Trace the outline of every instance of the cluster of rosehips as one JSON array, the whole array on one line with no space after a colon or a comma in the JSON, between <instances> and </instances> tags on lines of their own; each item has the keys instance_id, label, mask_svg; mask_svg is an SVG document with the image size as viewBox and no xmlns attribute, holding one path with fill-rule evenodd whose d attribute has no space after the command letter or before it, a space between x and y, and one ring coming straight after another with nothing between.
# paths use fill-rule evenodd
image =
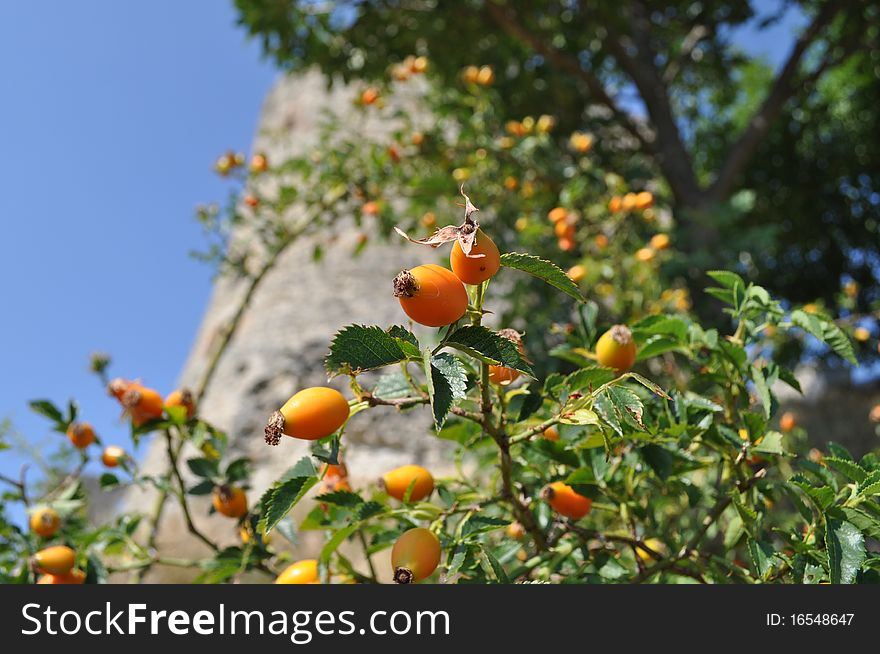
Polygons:
<instances>
[{"instance_id":1,"label":"cluster of rosehips","mask_svg":"<svg viewBox=\"0 0 880 654\"><path fill-rule=\"evenodd\" d=\"M243 168L245 161L245 154L228 151L217 159L214 166L215 171L223 177L226 177L236 170ZM252 156L249 168L252 173L257 174L264 172L268 169L268 161L265 154L261 153L257 153Z\"/></svg>"},{"instance_id":2,"label":"cluster of rosehips","mask_svg":"<svg viewBox=\"0 0 880 654\"><path fill-rule=\"evenodd\" d=\"M441 327L455 323L465 316L470 305L465 284L479 285L491 279L500 268L500 254L495 242L467 217L464 225L458 228L450 256L451 270L437 264L425 264L402 272L394 279L394 293L407 316L416 323L430 327ZM276 446L283 435L306 440L316 440L329 436L341 428L349 417L350 407L344 396L336 390L325 387L314 387L299 391L268 419L265 431L266 442ZM440 560L440 541L428 528L414 528L401 535L392 548L391 559L395 583L408 583L426 578L434 572ZM386 493L397 500L420 501L430 496L434 488L434 479L429 471L417 465L407 465L388 472L382 480ZM598 363L621 374L631 368L636 358L636 347L629 329L622 325L615 325L598 339L595 352ZM593 502L562 482L555 482L543 488L542 497L560 515L576 520L588 514ZM320 579L317 561L310 559L294 563L279 575L276 583L316 583ZM324 492L349 490L345 465L324 466L322 486ZM489 380L504 387L516 380L521 373L501 365L489 366ZM498 333L513 342L524 357L524 350L520 333L506 328ZM567 221L568 211L561 209L550 213L556 223ZM557 441L560 434L552 427L544 431L544 438ZM468 253L462 243L462 234L471 238ZM510 527L513 532L522 531L522 526L516 523ZM427 244L439 243L428 239Z\"/></svg>"},{"instance_id":3,"label":"cluster of rosehips","mask_svg":"<svg viewBox=\"0 0 880 654\"><path fill-rule=\"evenodd\" d=\"M427 57L411 55L406 57L402 63L392 66L391 70L391 74L394 79L398 81L406 81L414 75L424 74L427 71L429 63Z\"/></svg>"},{"instance_id":4,"label":"cluster of rosehips","mask_svg":"<svg viewBox=\"0 0 880 654\"><path fill-rule=\"evenodd\" d=\"M464 68L462 72L462 78L465 83L480 86L489 86L493 84L495 79L493 67L486 65L479 67L471 65Z\"/></svg>"},{"instance_id":5,"label":"cluster of rosehips","mask_svg":"<svg viewBox=\"0 0 880 654\"><path fill-rule=\"evenodd\" d=\"M76 552L71 548L64 545L58 545L45 548L37 552L31 559L31 564L34 571L40 573L37 584L63 585L75 585L84 584L86 576L83 571L74 567L76 562ZM34 520L32 515L31 523L33 527Z\"/></svg>"}]
</instances>

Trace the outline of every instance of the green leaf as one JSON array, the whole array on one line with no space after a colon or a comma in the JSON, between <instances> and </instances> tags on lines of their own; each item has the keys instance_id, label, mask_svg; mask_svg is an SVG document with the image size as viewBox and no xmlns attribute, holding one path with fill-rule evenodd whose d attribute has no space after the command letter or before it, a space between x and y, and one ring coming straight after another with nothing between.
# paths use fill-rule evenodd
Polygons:
<instances>
[{"instance_id":1,"label":"green leaf","mask_svg":"<svg viewBox=\"0 0 880 654\"><path fill-rule=\"evenodd\" d=\"M880 469L873 472L860 482L858 489L859 494L863 497L869 497L880 494Z\"/></svg>"},{"instance_id":2,"label":"green leaf","mask_svg":"<svg viewBox=\"0 0 880 654\"><path fill-rule=\"evenodd\" d=\"M539 410L543 404L543 396L539 393L528 393L521 396L523 399L517 417L517 422L522 422Z\"/></svg>"},{"instance_id":3,"label":"green leaf","mask_svg":"<svg viewBox=\"0 0 880 654\"><path fill-rule=\"evenodd\" d=\"M120 484L119 479L114 475L110 473L104 473L100 476L99 481L100 487L103 489L111 488Z\"/></svg>"},{"instance_id":4,"label":"green leaf","mask_svg":"<svg viewBox=\"0 0 880 654\"><path fill-rule=\"evenodd\" d=\"M409 396L411 392L411 388L409 383L404 374L397 372L380 376L371 392L374 396L381 399L397 399Z\"/></svg>"},{"instance_id":5,"label":"green leaf","mask_svg":"<svg viewBox=\"0 0 880 654\"><path fill-rule=\"evenodd\" d=\"M825 540L830 572L830 581L834 584L850 584L854 582L857 574L866 556L863 534L853 525L849 522L837 520L829 520L826 526Z\"/></svg>"},{"instance_id":6,"label":"green leaf","mask_svg":"<svg viewBox=\"0 0 880 654\"><path fill-rule=\"evenodd\" d=\"M219 472L218 467L218 462L215 460L202 457L188 459L186 463L192 473L199 477L206 478L211 478L217 476Z\"/></svg>"},{"instance_id":7,"label":"green leaf","mask_svg":"<svg viewBox=\"0 0 880 654\"><path fill-rule=\"evenodd\" d=\"M641 361L669 352L674 351L685 352L686 348L673 338L666 336L652 336L638 348L636 360Z\"/></svg>"},{"instance_id":8,"label":"green leaf","mask_svg":"<svg viewBox=\"0 0 880 654\"><path fill-rule=\"evenodd\" d=\"M228 481L233 482L242 481L248 477L250 464L250 459L246 457L242 457L234 460L227 465L224 475Z\"/></svg>"},{"instance_id":9,"label":"green leaf","mask_svg":"<svg viewBox=\"0 0 880 654\"><path fill-rule=\"evenodd\" d=\"M794 325L803 329L820 341L830 346L835 353L851 363L857 365L852 344L844 332L834 323L818 315L808 313L802 310L796 310L791 313L790 320Z\"/></svg>"},{"instance_id":10,"label":"green leaf","mask_svg":"<svg viewBox=\"0 0 880 654\"><path fill-rule=\"evenodd\" d=\"M632 419L638 426L644 429L642 420L644 408L641 399L634 393L625 387L614 385L606 389L603 394L607 396L610 401L619 420L622 422L628 417Z\"/></svg>"},{"instance_id":11,"label":"green leaf","mask_svg":"<svg viewBox=\"0 0 880 654\"><path fill-rule=\"evenodd\" d=\"M502 565L487 547L482 547L482 555L498 582L502 584L509 584L511 582Z\"/></svg>"},{"instance_id":12,"label":"green leaf","mask_svg":"<svg viewBox=\"0 0 880 654\"><path fill-rule=\"evenodd\" d=\"M467 520L462 529L462 536L467 536L492 531L500 528L505 527L509 524L509 520L487 516L483 516L476 514L472 514Z\"/></svg>"},{"instance_id":13,"label":"green leaf","mask_svg":"<svg viewBox=\"0 0 880 654\"><path fill-rule=\"evenodd\" d=\"M51 401L45 400L37 400L29 402L30 408L35 412L48 418L54 422L59 423L64 423L66 422L61 412Z\"/></svg>"},{"instance_id":14,"label":"green leaf","mask_svg":"<svg viewBox=\"0 0 880 654\"><path fill-rule=\"evenodd\" d=\"M199 482L188 489L187 494L199 496L211 494L215 486L214 482L208 479Z\"/></svg>"},{"instance_id":15,"label":"green leaf","mask_svg":"<svg viewBox=\"0 0 880 654\"><path fill-rule=\"evenodd\" d=\"M584 425L596 425L600 424L599 416L592 410L586 408L582 408L572 412L567 412L560 418L559 422L563 424L583 426Z\"/></svg>"},{"instance_id":16,"label":"green leaf","mask_svg":"<svg viewBox=\"0 0 880 654\"><path fill-rule=\"evenodd\" d=\"M751 448L753 452L766 454L777 455L785 454L782 445L783 435L780 433L775 431L771 431L766 433L759 443Z\"/></svg>"},{"instance_id":17,"label":"green leaf","mask_svg":"<svg viewBox=\"0 0 880 654\"><path fill-rule=\"evenodd\" d=\"M880 518L879 518L860 508L848 507L841 507L840 511L847 521L851 523L859 529L865 535L876 540L880 540Z\"/></svg>"},{"instance_id":18,"label":"green leaf","mask_svg":"<svg viewBox=\"0 0 880 654\"><path fill-rule=\"evenodd\" d=\"M632 325L631 328L635 340L642 343L654 336L665 336L680 344L686 343L688 336L688 326L686 322L679 318L670 316L660 315L653 315L642 319Z\"/></svg>"},{"instance_id":19,"label":"green leaf","mask_svg":"<svg viewBox=\"0 0 880 654\"><path fill-rule=\"evenodd\" d=\"M597 365L582 368L566 376L564 383L568 388L570 392L582 391L596 388L612 380L617 376L613 369Z\"/></svg>"},{"instance_id":20,"label":"green leaf","mask_svg":"<svg viewBox=\"0 0 880 654\"><path fill-rule=\"evenodd\" d=\"M521 253L506 253L501 256L501 263L506 267L516 269L529 274L539 279L565 293L581 303L586 299L581 294L577 285L567 275L564 271L551 262L532 255Z\"/></svg>"},{"instance_id":21,"label":"green leaf","mask_svg":"<svg viewBox=\"0 0 880 654\"><path fill-rule=\"evenodd\" d=\"M309 457L304 457L277 482L264 493L260 501L262 508L261 516L257 524L257 533L268 534L280 522L318 480L315 474L314 467Z\"/></svg>"},{"instance_id":22,"label":"green leaf","mask_svg":"<svg viewBox=\"0 0 880 654\"><path fill-rule=\"evenodd\" d=\"M658 396L668 400L672 399L659 385L639 374L634 372L630 372L625 375L626 378L630 378L646 388L653 393Z\"/></svg>"},{"instance_id":23,"label":"green leaf","mask_svg":"<svg viewBox=\"0 0 880 654\"><path fill-rule=\"evenodd\" d=\"M786 368L780 367L778 370L779 379L795 390L802 395L802 390L800 384L795 375L794 372Z\"/></svg>"},{"instance_id":24,"label":"green leaf","mask_svg":"<svg viewBox=\"0 0 880 654\"><path fill-rule=\"evenodd\" d=\"M834 501L835 493L830 487L826 486L817 487L811 484L803 475L797 474L792 477L787 483L797 488L806 494L819 510L820 512L824 512Z\"/></svg>"},{"instance_id":25,"label":"green leaf","mask_svg":"<svg viewBox=\"0 0 880 654\"><path fill-rule=\"evenodd\" d=\"M765 417L769 419L771 413L772 401L770 390L763 371L753 365L751 368L751 375L757 392L763 406Z\"/></svg>"},{"instance_id":26,"label":"green leaf","mask_svg":"<svg viewBox=\"0 0 880 654\"><path fill-rule=\"evenodd\" d=\"M444 344L464 352L491 365L502 365L519 371L533 377L534 373L529 365L522 357L517 347L512 341L485 327L472 325L459 328L445 339Z\"/></svg>"},{"instance_id":27,"label":"green leaf","mask_svg":"<svg viewBox=\"0 0 880 654\"><path fill-rule=\"evenodd\" d=\"M316 502L331 504L344 507L355 507L364 503L363 498L357 493L349 491L341 490L326 493L319 495L314 498Z\"/></svg>"},{"instance_id":28,"label":"green leaf","mask_svg":"<svg viewBox=\"0 0 880 654\"><path fill-rule=\"evenodd\" d=\"M827 465L846 477L849 481L856 482L862 482L867 476L867 472L857 464L849 460L833 457L825 457L823 461Z\"/></svg>"},{"instance_id":29,"label":"green leaf","mask_svg":"<svg viewBox=\"0 0 880 654\"><path fill-rule=\"evenodd\" d=\"M756 572L759 578L765 578L772 569L775 556L775 552L771 545L762 541L757 541L750 538L748 541L748 548L751 559Z\"/></svg>"},{"instance_id":30,"label":"green leaf","mask_svg":"<svg viewBox=\"0 0 880 654\"><path fill-rule=\"evenodd\" d=\"M424 354L424 364L435 427L441 429L449 412L456 401L464 398L466 394L467 374L463 364L455 357L447 353L442 353L432 356L430 350L426 350Z\"/></svg>"},{"instance_id":31,"label":"green leaf","mask_svg":"<svg viewBox=\"0 0 880 654\"><path fill-rule=\"evenodd\" d=\"M380 502L370 501L358 506L355 516L357 520L362 521L379 514L383 512L385 508Z\"/></svg>"},{"instance_id":32,"label":"green leaf","mask_svg":"<svg viewBox=\"0 0 880 654\"><path fill-rule=\"evenodd\" d=\"M331 376L343 374L354 374L379 368L406 360L412 355L404 350L403 339L397 339L377 326L350 325L344 328L335 335L330 348L330 352L323 363Z\"/></svg>"},{"instance_id":33,"label":"green leaf","mask_svg":"<svg viewBox=\"0 0 880 654\"><path fill-rule=\"evenodd\" d=\"M843 446L833 441L828 441L826 446L831 456L841 459L851 461L855 460L852 454Z\"/></svg>"},{"instance_id":34,"label":"green leaf","mask_svg":"<svg viewBox=\"0 0 880 654\"><path fill-rule=\"evenodd\" d=\"M706 273L712 279L726 289L733 289L738 286L744 289L746 285L743 279L737 274L729 271L719 270L713 270Z\"/></svg>"},{"instance_id":35,"label":"green leaf","mask_svg":"<svg viewBox=\"0 0 880 654\"><path fill-rule=\"evenodd\" d=\"M360 526L357 522L342 528L335 532L330 540L324 546L320 554L320 560L326 564L329 560L331 556L345 540L357 531Z\"/></svg>"}]
</instances>

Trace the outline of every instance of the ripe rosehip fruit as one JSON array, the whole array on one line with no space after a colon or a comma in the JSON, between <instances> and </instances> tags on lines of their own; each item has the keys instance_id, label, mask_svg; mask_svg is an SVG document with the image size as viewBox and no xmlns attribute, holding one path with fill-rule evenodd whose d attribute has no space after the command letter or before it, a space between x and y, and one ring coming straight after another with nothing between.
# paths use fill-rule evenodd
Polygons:
<instances>
[{"instance_id":1,"label":"ripe rosehip fruit","mask_svg":"<svg viewBox=\"0 0 880 654\"><path fill-rule=\"evenodd\" d=\"M43 549L34 554L32 558L33 567L40 572L57 575L64 575L70 572L74 565L75 561L75 551L69 547L62 545L58 545Z\"/></svg>"},{"instance_id":2,"label":"ripe rosehip fruit","mask_svg":"<svg viewBox=\"0 0 880 654\"><path fill-rule=\"evenodd\" d=\"M779 424L781 432L789 432L793 430L797 425L797 421L795 415L790 412L785 412L780 418Z\"/></svg>"},{"instance_id":3,"label":"ripe rosehip fruit","mask_svg":"<svg viewBox=\"0 0 880 654\"><path fill-rule=\"evenodd\" d=\"M130 381L122 378L115 378L109 382L107 388L109 394L121 402L123 397L126 392L134 383Z\"/></svg>"},{"instance_id":4,"label":"ripe rosehip fruit","mask_svg":"<svg viewBox=\"0 0 880 654\"><path fill-rule=\"evenodd\" d=\"M567 275L573 282L578 283L583 280L586 274L586 269L583 265L577 264L569 268Z\"/></svg>"},{"instance_id":5,"label":"ripe rosehip fruit","mask_svg":"<svg viewBox=\"0 0 880 654\"><path fill-rule=\"evenodd\" d=\"M599 338L596 345L596 352L598 363L603 366L615 369L618 375L628 371L632 366L636 358L637 349L630 330L624 325L615 325Z\"/></svg>"},{"instance_id":6,"label":"ripe rosehip fruit","mask_svg":"<svg viewBox=\"0 0 880 654\"><path fill-rule=\"evenodd\" d=\"M654 235L650 240L649 244L651 248L655 250L660 251L664 250L668 248L670 244L670 238L667 234L663 233L659 233Z\"/></svg>"},{"instance_id":7,"label":"ripe rosehip fruit","mask_svg":"<svg viewBox=\"0 0 880 654\"><path fill-rule=\"evenodd\" d=\"M542 436L547 440L555 442L559 441L560 437L559 433L558 433L557 429L551 426L544 430Z\"/></svg>"},{"instance_id":8,"label":"ripe rosehip fruit","mask_svg":"<svg viewBox=\"0 0 880 654\"><path fill-rule=\"evenodd\" d=\"M431 327L438 327L454 323L466 314L468 303L468 298L463 282L451 271L436 264L426 264L402 271L394 278L394 294L398 299L403 310L414 322Z\"/></svg>"},{"instance_id":9,"label":"ripe rosehip fruit","mask_svg":"<svg viewBox=\"0 0 880 654\"><path fill-rule=\"evenodd\" d=\"M634 204L634 208L638 210L644 210L653 206L654 202L654 198L651 192L644 191L635 195Z\"/></svg>"},{"instance_id":10,"label":"ripe rosehip fruit","mask_svg":"<svg viewBox=\"0 0 880 654\"><path fill-rule=\"evenodd\" d=\"M78 569L74 569L65 574L47 574L41 575L37 581L37 584L64 585L80 585L85 583L86 573Z\"/></svg>"},{"instance_id":11,"label":"ripe rosehip fruit","mask_svg":"<svg viewBox=\"0 0 880 654\"><path fill-rule=\"evenodd\" d=\"M234 486L224 485L216 488L212 495L212 503L216 511L225 516L238 519L247 513L247 499L244 490Z\"/></svg>"},{"instance_id":12,"label":"ripe rosehip fruit","mask_svg":"<svg viewBox=\"0 0 880 654\"><path fill-rule=\"evenodd\" d=\"M101 461L107 467L117 467L121 461L125 459L126 455L125 451L120 447L111 445L111 446L106 447L102 454Z\"/></svg>"},{"instance_id":13,"label":"ripe rosehip fruit","mask_svg":"<svg viewBox=\"0 0 880 654\"><path fill-rule=\"evenodd\" d=\"M67 430L66 434L71 443L78 449L84 449L95 442L95 434L91 425L86 422L75 423L70 424Z\"/></svg>"},{"instance_id":14,"label":"ripe rosehip fruit","mask_svg":"<svg viewBox=\"0 0 880 654\"><path fill-rule=\"evenodd\" d=\"M636 251L635 257L638 261L642 262L647 263L653 260L656 256L656 252L653 248L649 247L644 247Z\"/></svg>"},{"instance_id":15,"label":"ripe rosehip fruit","mask_svg":"<svg viewBox=\"0 0 880 654\"><path fill-rule=\"evenodd\" d=\"M268 160L265 154L261 153L257 153L252 156L250 164L250 168L251 172L256 173L260 173L265 172L268 168Z\"/></svg>"},{"instance_id":16,"label":"ripe rosehip fruit","mask_svg":"<svg viewBox=\"0 0 880 654\"><path fill-rule=\"evenodd\" d=\"M44 538L50 538L57 532L61 522L59 514L53 509L48 507L35 509L31 514L29 520L30 530Z\"/></svg>"},{"instance_id":17,"label":"ripe rosehip fruit","mask_svg":"<svg viewBox=\"0 0 880 654\"><path fill-rule=\"evenodd\" d=\"M465 255L457 239L453 245L450 257L450 262L452 270L457 277L466 284L477 285L493 277L500 268L500 253L493 240L479 228L476 233L475 240L469 256Z\"/></svg>"},{"instance_id":18,"label":"ripe rosehip fruit","mask_svg":"<svg viewBox=\"0 0 880 654\"><path fill-rule=\"evenodd\" d=\"M371 105L377 102L379 98L379 93L376 89L371 87L364 90L361 95L361 103L365 105Z\"/></svg>"},{"instance_id":19,"label":"ripe rosehip fruit","mask_svg":"<svg viewBox=\"0 0 880 654\"><path fill-rule=\"evenodd\" d=\"M391 560L394 571L393 577L395 582L399 584L406 584L415 582L426 578L432 574L440 562L441 552L440 541L430 530L423 528L413 528L401 535L392 547Z\"/></svg>"},{"instance_id":20,"label":"ripe rosehip fruit","mask_svg":"<svg viewBox=\"0 0 880 654\"><path fill-rule=\"evenodd\" d=\"M419 501L426 498L434 491L434 478L428 470L418 465L404 465L388 472L381 479L387 494L402 502L407 491L412 484L412 490L410 494L410 501Z\"/></svg>"},{"instance_id":21,"label":"ripe rosehip fruit","mask_svg":"<svg viewBox=\"0 0 880 654\"><path fill-rule=\"evenodd\" d=\"M185 407L187 418L191 418L194 414L195 410L195 401L192 392L188 389L182 388L172 392L165 398L164 403L166 407Z\"/></svg>"},{"instance_id":22,"label":"ripe rosehip fruit","mask_svg":"<svg viewBox=\"0 0 880 654\"><path fill-rule=\"evenodd\" d=\"M274 583L277 584L313 584L320 583L318 571L318 562L314 559L305 559L292 564L279 574Z\"/></svg>"},{"instance_id":23,"label":"ripe rosehip fruit","mask_svg":"<svg viewBox=\"0 0 880 654\"><path fill-rule=\"evenodd\" d=\"M508 367L497 365L489 365L489 378L491 382L503 386L509 385L522 375L519 371ZM516 345L520 355L524 357L524 348L521 335L516 331L512 329L504 329L497 332L502 336L510 340Z\"/></svg>"},{"instance_id":24,"label":"ripe rosehip fruit","mask_svg":"<svg viewBox=\"0 0 880 654\"><path fill-rule=\"evenodd\" d=\"M325 463L322 468L321 473L324 478L333 477L344 478L348 476L347 467L341 461L337 464L333 464Z\"/></svg>"},{"instance_id":25,"label":"ripe rosehip fruit","mask_svg":"<svg viewBox=\"0 0 880 654\"><path fill-rule=\"evenodd\" d=\"M348 419L350 410L348 403L344 396L334 389L327 387L311 387L298 392L294 395L277 411L272 414L265 428L265 437L268 444L277 445L282 434L305 440L318 440L336 432Z\"/></svg>"},{"instance_id":26,"label":"ripe rosehip fruit","mask_svg":"<svg viewBox=\"0 0 880 654\"><path fill-rule=\"evenodd\" d=\"M590 512L592 505L592 500L579 494L566 484L562 482L554 482L545 487L542 492L542 496L553 509L559 514L577 521L582 518Z\"/></svg>"},{"instance_id":27,"label":"ripe rosehip fruit","mask_svg":"<svg viewBox=\"0 0 880 654\"><path fill-rule=\"evenodd\" d=\"M156 390L132 383L121 398L121 403L131 417L133 425L137 427L162 417L164 408L164 402L162 397Z\"/></svg>"},{"instance_id":28,"label":"ripe rosehip fruit","mask_svg":"<svg viewBox=\"0 0 880 654\"><path fill-rule=\"evenodd\" d=\"M526 532L524 526L520 523L518 521L514 521L507 526L506 531L507 536L516 540L520 540L524 537Z\"/></svg>"}]
</instances>

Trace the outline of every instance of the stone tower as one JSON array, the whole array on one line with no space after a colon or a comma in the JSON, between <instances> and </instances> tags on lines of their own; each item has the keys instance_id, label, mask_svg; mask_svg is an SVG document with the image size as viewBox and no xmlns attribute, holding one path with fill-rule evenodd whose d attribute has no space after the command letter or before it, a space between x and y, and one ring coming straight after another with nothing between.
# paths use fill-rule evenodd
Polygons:
<instances>
[{"instance_id":1,"label":"stone tower","mask_svg":"<svg viewBox=\"0 0 880 654\"><path fill-rule=\"evenodd\" d=\"M250 456L255 472L249 496L255 502L265 489L309 450L307 443L286 437L277 448L265 446L262 430L268 415L298 389L328 383L322 362L334 333L347 324L400 324L405 317L391 294L391 280L401 269L427 262L437 255L426 248L404 247L377 239L356 258L352 257L356 234L342 235L317 263L312 260L314 241L306 238L290 246L260 285L211 381L199 409L200 415L229 434L231 457ZM443 442L432 435L428 412L416 410L402 415L391 408L382 407L355 415L345 433L346 459L355 488L374 482L386 470L405 463L418 463L434 468L444 464ZM266 152L271 162L304 152L315 143L319 122L327 110L344 118L351 110L354 90L340 84L328 91L325 78L315 72L282 78L266 97L253 150ZM222 277L216 282L210 303L179 381L184 386L194 386L202 375L219 336L235 310L246 285L239 280ZM170 502L159 526L157 549L179 556L207 554L206 548L188 534L180 512ZM239 543L237 532L229 519L207 516L208 500L197 496L191 503L197 525L224 545ZM157 473L164 469L165 444L157 440L148 454L144 470ZM149 581L185 580L193 574L157 566L144 580ZM388 126L367 120L360 114L342 122L361 132L380 133ZM319 534L304 533L294 554L315 555L320 548ZM127 499L130 506L145 513L151 505L151 493L132 491ZM415 102L414 96L393 99L402 106ZM303 511L312 508L305 500Z\"/></svg>"}]
</instances>

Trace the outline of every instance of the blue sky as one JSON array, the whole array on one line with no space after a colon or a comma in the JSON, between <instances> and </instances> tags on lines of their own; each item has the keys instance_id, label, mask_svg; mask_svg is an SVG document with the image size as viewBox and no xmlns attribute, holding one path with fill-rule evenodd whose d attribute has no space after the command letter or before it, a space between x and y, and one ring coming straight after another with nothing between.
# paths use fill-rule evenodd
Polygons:
<instances>
[{"instance_id":1,"label":"blue sky","mask_svg":"<svg viewBox=\"0 0 880 654\"><path fill-rule=\"evenodd\" d=\"M172 390L208 300L212 270L188 256L205 242L192 210L198 202L226 199L227 185L212 172L212 161L228 147L246 151L253 136L262 99L278 74L235 24L235 13L230 0L62 1L0 4L0 152L0 181L0 225L0 418L11 417L17 432L40 450L53 450L61 436L48 432L46 421L28 410L27 400L45 397L62 404L75 395L85 419L93 423L105 442L127 443L126 429L118 419L119 411L87 369L88 354L99 349L114 356L113 374L140 378L163 392ZM748 32L736 36L742 46L777 63L787 53L798 16L794 16L758 37ZM0 457L0 473L16 475L21 459L5 451Z\"/></svg>"},{"instance_id":2,"label":"blue sky","mask_svg":"<svg viewBox=\"0 0 880 654\"><path fill-rule=\"evenodd\" d=\"M45 420L29 412L27 400L44 397L61 402L74 395L104 441L125 443L125 431L118 419L118 409L87 370L88 353L99 349L113 354L116 374L140 377L164 392L172 390L209 296L212 270L188 255L205 242L192 212L197 202L226 199L227 185L211 171L215 157L227 148L247 149L254 134L261 101L278 73L236 25L234 8L228 0L59 1L0 4L0 181L0 317L0 418L9 417L27 441L47 449L62 437L48 434ZM0 473L16 473L19 463L5 451L0 457Z\"/></svg>"}]
</instances>

